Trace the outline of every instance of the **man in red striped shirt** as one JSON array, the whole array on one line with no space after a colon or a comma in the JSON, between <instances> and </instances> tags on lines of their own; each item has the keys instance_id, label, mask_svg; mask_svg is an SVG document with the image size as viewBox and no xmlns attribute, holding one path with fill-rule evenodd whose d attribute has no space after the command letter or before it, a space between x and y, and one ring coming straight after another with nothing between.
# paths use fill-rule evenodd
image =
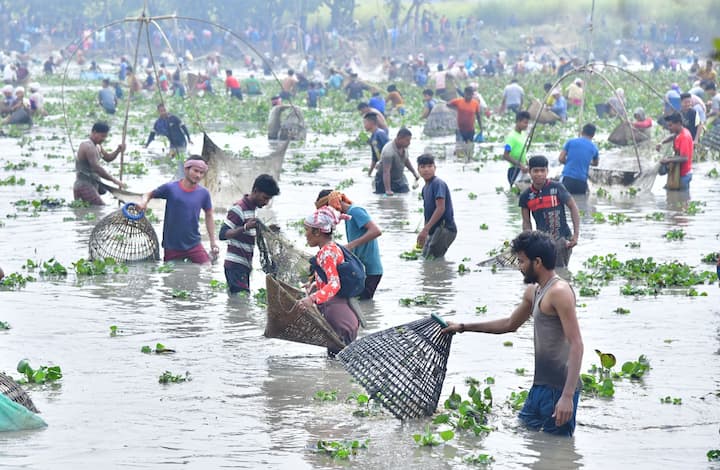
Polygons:
<instances>
[{"instance_id":1,"label":"man in red striped shirt","mask_svg":"<svg viewBox=\"0 0 720 470\"><path fill-rule=\"evenodd\" d=\"M249 278L252 267L252 263L256 234L256 223L255 209L265 207L274 196L278 195L280 191L277 183L271 175L261 174L255 180L250 194L245 194L243 198L235 203L228 213L220 230L219 239L228 241L228 250L225 260L224 269L230 295L242 292L249 292Z\"/></svg>"},{"instance_id":2,"label":"man in red striped shirt","mask_svg":"<svg viewBox=\"0 0 720 470\"><path fill-rule=\"evenodd\" d=\"M573 198L562 183L553 181L548 178L548 159L543 156L533 156L528 161L529 172L532 182L531 186L521 193L519 200L519 205L522 211L523 230L532 230L532 224L530 218L531 212L538 230L548 233L556 242L557 252L556 267L566 267L573 247L577 244L579 232L579 211ZM566 218L565 206L569 207L573 226L573 232L569 229Z\"/></svg>"}]
</instances>

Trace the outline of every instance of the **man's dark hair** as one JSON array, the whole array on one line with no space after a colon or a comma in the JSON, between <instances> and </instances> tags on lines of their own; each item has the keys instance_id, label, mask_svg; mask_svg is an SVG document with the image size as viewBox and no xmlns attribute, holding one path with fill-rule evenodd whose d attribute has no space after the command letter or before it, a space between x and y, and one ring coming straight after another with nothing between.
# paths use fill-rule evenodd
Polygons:
<instances>
[{"instance_id":1,"label":"man's dark hair","mask_svg":"<svg viewBox=\"0 0 720 470\"><path fill-rule=\"evenodd\" d=\"M474 89L470 86L466 86L463 91L464 94L469 94L467 93L474 94Z\"/></svg>"},{"instance_id":2,"label":"man's dark hair","mask_svg":"<svg viewBox=\"0 0 720 470\"><path fill-rule=\"evenodd\" d=\"M518 122L525 119L530 120L531 118L531 116L529 112L527 111L521 111L516 114L516 122Z\"/></svg>"},{"instance_id":3,"label":"man's dark hair","mask_svg":"<svg viewBox=\"0 0 720 470\"><path fill-rule=\"evenodd\" d=\"M291 76L293 76L295 73L293 69L289 69L288 71L288 75Z\"/></svg>"},{"instance_id":4,"label":"man's dark hair","mask_svg":"<svg viewBox=\"0 0 720 470\"><path fill-rule=\"evenodd\" d=\"M275 179L271 175L265 174L260 174L255 180L253 184L252 191L258 191L266 194L269 196L274 197L280 193L279 187Z\"/></svg>"},{"instance_id":5,"label":"man's dark hair","mask_svg":"<svg viewBox=\"0 0 720 470\"><path fill-rule=\"evenodd\" d=\"M200 160L205 162L206 164L207 162L207 160L200 155L194 154L193 155L189 155L191 156L186 160Z\"/></svg>"},{"instance_id":6,"label":"man's dark hair","mask_svg":"<svg viewBox=\"0 0 720 470\"><path fill-rule=\"evenodd\" d=\"M379 121L378 122L378 117L377 113L371 112L364 115L363 118L368 120L376 124L377 125Z\"/></svg>"},{"instance_id":7,"label":"man's dark hair","mask_svg":"<svg viewBox=\"0 0 720 470\"><path fill-rule=\"evenodd\" d=\"M710 90L716 90L716 85L714 81L710 80L704 80L701 84L702 88L707 91Z\"/></svg>"},{"instance_id":8,"label":"man's dark hair","mask_svg":"<svg viewBox=\"0 0 720 470\"><path fill-rule=\"evenodd\" d=\"M399 129L397 136L397 138L409 137L413 135L412 134L410 130L405 127L403 127Z\"/></svg>"},{"instance_id":9,"label":"man's dark hair","mask_svg":"<svg viewBox=\"0 0 720 470\"><path fill-rule=\"evenodd\" d=\"M435 161L433 155L425 153L421 155L417 158L417 162L418 166L425 165L434 165Z\"/></svg>"},{"instance_id":10,"label":"man's dark hair","mask_svg":"<svg viewBox=\"0 0 720 470\"><path fill-rule=\"evenodd\" d=\"M369 104L365 102L360 102L357 106L357 110L361 111L364 109L369 108Z\"/></svg>"},{"instance_id":11,"label":"man's dark hair","mask_svg":"<svg viewBox=\"0 0 720 470\"><path fill-rule=\"evenodd\" d=\"M587 124L582 127L582 134L589 137L593 137L595 134L596 130L596 126L590 123Z\"/></svg>"},{"instance_id":12,"label":"man's dark hair","mask_svg":"<svg viewBox=\"0 0 720 470\"><path fill-rule=\"evenodd\" d=\"M427 89L423 90L423 95L426 95L432 97L434 95L434 91L430 89Z\"/></svg>"},{"instance_id":13,"label":"man's dark hair","mask_svg":"<svg viewBox=\"0 0 720 470\"><path fill-rule=\"evenodd\" d=\"M685 92L680 94L680 99L683 100L689 98L691 98L691 94L687 92Z\"/></svg>"},{"instance_id":14,"label":"man's dark hair","mask_svg":"<svg viewBox=\"0 0 720 470\"><path fill-rule=\"evenodd\" d=\"M665 118L666 122L671 123L678 123L682 124L682 117L679 112L674 112Z\"/></svg>"},{"instance_id":15,"label":"man's dark hair","mask_svg":"<svg viewBox=\"0 0 720 470\"><path fill-rule=\"evenodd\" d=\"M108 133L110 129L109 125L105 122L99 121L94 124L92 128L92 132L97 133Z\"/></svg>"},{"instance_id":16,"label":"man's dark hair","mask_svg":"<svg viewBox=\"0 0 720 470\"><path fill-rule=\"evenodd\" d=\"M547 168L549 165L548 159L544 156L532 156L528 161L528 167L529 169L536 168Z\"/></svg>"},{"instance_id":17,"label":"man's dark hair","mask_svg":"<svg viewBox=\"0 0 720 470\"><path fill-rule=\"evenodd\" d=\"M442 64L438 64L437 67L437 71L443 71L444 69L444 68Z\"/></svg>"},{"instance_id":18,"label":"man's dark hair","mask_svg":"<svg viewBox=\"0 0 720 470\"><path fill-rule=\"evenodd\" d=\"M110 80L106 78L107 79L103 79L102 82L103 86L108 85L109 87L110 81Z\"/></svg>"},{"instance_id":19,"label":"man's dark hair","mask_svg":"<svg viewBox=\"0 0 720 470\"><path fill-rule=\"evenodd\" d=\"M163 108L165 108L165 104L163 103L158 103L156 108L159 109L162 107Z\"/></svg>"},{"instance_id":20,"label":"man's dark hair","mask_svg":"<svg viewBox=\"0 0 720 470\"><path fill-rule=\"evenodd\" d=\"M551 90L552 86L553 85L549 82L545 82L543 86L544 91L547 92Z\"/></svg>"},{"instance_id":21,"label":"man's dark hair","mask_svg":"<svg viewBox=\"0 0 720 470\"><path fill-rule=\"evenodd\" d=\"M557 255L555 242L550 235L540 231L524 231L517 236L511 243L511 249L513 254L517 254L523 252L531 261L537 258L541 259L542 264L546 269L551 270L555 268L556 259Z\"/></svg>"},{"instance_id":22,"label":"man's dark hair","mask_svg":"<svg viewBox=\"0 0 720 470\"><path fill-rule=\"evenodd\" d=\"M234 72L230 69L226 69L225 71L226 75L231 76L233 73Z\"/></svg>"},{"instance_id":23,"label":"man's dark hair","mask_svg":"<svg viewBox=\"0 0 720 470\"><path fill-rule=\"evenodd\" d=\"M397 91L397 88L395 84L392 84L387 87L387 92L390 92Z\"/></svg>"},{"instance_id":24,"label":"man's dark hair","mask_svg":"<svg viewBox=\"0 0 720 470\"><path fill-rule=\"evenodd\" d=\"M328 196L329 194L333 192L333 189L322 189L318 194L317 199L316 197L316 202L323 198L324 197Z\"/></svg>"}]
</instances>

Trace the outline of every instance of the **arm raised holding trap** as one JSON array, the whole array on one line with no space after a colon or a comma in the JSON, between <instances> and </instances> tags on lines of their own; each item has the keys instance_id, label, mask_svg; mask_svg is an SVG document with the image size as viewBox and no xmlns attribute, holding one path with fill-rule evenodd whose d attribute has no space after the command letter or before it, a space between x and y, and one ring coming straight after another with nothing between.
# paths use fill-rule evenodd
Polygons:
<instances>
[{"instance_id":1,"label":"arm raised holding trap","mask_svg":"<svg viewBox=\"0 0 720 470\"><path fill-rule=\"evenodd\" d=\"M512 243L513 253L517 254L520 267L526 284L531 284L526 290L520 303L509 317L491 321L468 324L448 322L448 327L442 330L446 333L459 333L470 331L499 334L515 331L532 316L534 321L535 370L533 384L519 417L531 428L558 435L572 435L575 425L575 416L581 383L579 377L583 351L583 345L575 308L575 294L570 285L554 273L556 245L551 236L539 231L527 231L520 234Z\"/></svg>"}]
</instances>

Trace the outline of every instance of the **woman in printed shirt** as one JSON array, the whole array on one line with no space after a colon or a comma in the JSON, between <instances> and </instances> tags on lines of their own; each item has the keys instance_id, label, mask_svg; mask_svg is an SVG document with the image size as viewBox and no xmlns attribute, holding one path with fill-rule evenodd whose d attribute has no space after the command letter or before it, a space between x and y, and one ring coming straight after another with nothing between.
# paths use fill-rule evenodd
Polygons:
<instances>
[{"instance_id":1,"label":"woman in printed shirt","mask_svg":"<svg viewBox=\"0 0 720 470\"><path fill-rule=\"evenodd\" d=\"M328 206L320 208L306 218L304 222L306 239L309 246L320 248L315 258L317 265L326 273L326 281L323 281L316 271L315 280L308 287L306 297L298 301L302 308L309 308L315 304L324 317L346 345L350 343L356 339L359 326L358 318L350 306L348 299L337 296L341 286L337 266L344 262L344 256L340 248L332 239L334 228L340 221L350 217ZM339 350L327 349L330 355L336 354Z\"/></svg>"}]
</instances>

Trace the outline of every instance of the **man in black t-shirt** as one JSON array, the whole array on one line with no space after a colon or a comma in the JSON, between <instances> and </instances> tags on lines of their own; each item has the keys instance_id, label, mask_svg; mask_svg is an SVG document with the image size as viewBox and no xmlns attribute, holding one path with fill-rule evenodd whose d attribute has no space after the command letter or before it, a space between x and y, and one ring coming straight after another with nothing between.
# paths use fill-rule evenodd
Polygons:
<instances>
[{"instance_id":1,"label":"man in black t-shirt","mask_svg":"<svg viewBox=\"0 0 720 470\"><path fill-rule=\"evenodd\" d=\"M547 178L548 168L548 159L542 156L535 156L530 158L528 162L529 172L532 182L531 186L521 193L519 200L519 205L522 210L523 230L532 230L532 224L530 218L531 212L535 221L537 230L546 232L556 240L558 255L556 261L556 267L566 267L569 260L572 248L577 244L579 232L579 211L573 198L563 185ZM566 221L565 205L570 209L573 228L572 233Z\"/></svg>"}]
</instances>

